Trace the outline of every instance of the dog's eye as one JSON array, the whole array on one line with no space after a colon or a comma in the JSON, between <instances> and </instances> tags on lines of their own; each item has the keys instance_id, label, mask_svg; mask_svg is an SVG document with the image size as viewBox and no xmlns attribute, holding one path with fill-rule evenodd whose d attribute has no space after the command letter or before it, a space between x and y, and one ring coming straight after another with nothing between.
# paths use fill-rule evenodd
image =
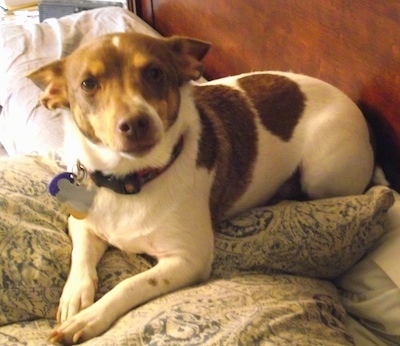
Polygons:
<instances>
[{"instance_id":1,"label":"dog's eye","mask_svg":"<svg viewBox=\"0 0 400 346\"><path fill-rule=\"evenodd\" d=\"M81 84L82 89L88 92L92 92L97 89L99 85L97 80L93 78L86 78Z\"/></svg>"},{"instance_id":2,"label":"dog's eye","mask_svg":"<svg viewBox=\"0 0 400 346\"><path fill-rule=\"evenodd\" d=\"M164 74L162 69L155 67L151 67L146 69L145 74L148 81L153 82L160 82L162 79Z\"/></svg>"}]
</instances>

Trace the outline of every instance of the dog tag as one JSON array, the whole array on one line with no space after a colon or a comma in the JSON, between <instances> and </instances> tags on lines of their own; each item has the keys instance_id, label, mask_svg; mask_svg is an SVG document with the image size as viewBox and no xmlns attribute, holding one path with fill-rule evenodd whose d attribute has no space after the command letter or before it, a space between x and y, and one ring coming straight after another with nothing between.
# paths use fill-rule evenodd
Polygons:
<instances>
[{"instance_id":1,"label":"dog tag","mask_svg":"<svg viewBox=\"0 0 400 346\"><path fill-rule=\"evenodd\" d=\"M73 216L78 219L82 219L86 217L93 203L94 197L96 193L95 190L82 185L77 182L76 175L70 172L63 172L52 179L48 187L50 194L56 197L59 202L61 202L63 207Z\"/></svg>"}]
</instances>

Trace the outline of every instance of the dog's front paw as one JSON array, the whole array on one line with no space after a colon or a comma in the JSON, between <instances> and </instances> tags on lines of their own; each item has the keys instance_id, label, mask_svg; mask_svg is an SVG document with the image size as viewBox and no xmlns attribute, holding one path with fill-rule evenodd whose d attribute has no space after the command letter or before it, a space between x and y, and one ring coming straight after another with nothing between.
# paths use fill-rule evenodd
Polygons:
<instances>
[{"instance_id":1,"label":"dog's front paw","mask_svg":"<svg viewBox=\"0 0 400 346\"><path fill-rule=\"evenodd\" d=\"M95 277L85 276L87 277L74 277L70 276L67 281L64 287L57 313L57 322L61 323L67 320L78 313L82 310L88 307L93 304L95 295L97 288L97 276Z\"/></svg>"},{"instance_id":2,"label":"dog's front paw","mask_svg":"<svg viewBox=\"0 0 400 346\"><path fill-rule=\"evenodd\" d=\"M66 345L71 345L83 342L101 334L108 329L113 320L109 318L108 314L99 312L95 305L93 305L88 308L78 313L54 328L49 338L49 342L55 343L57 342Z\"/></svg>"}]
</instances>

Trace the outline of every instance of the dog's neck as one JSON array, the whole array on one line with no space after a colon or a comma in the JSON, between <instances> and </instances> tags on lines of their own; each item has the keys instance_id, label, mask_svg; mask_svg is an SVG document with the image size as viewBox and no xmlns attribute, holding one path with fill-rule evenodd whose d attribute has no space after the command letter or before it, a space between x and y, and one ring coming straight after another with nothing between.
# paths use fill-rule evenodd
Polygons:
<instances>
[{"instance_id":1,"label":"dog's neck","mask_svg":"<svg viewBox=\"0 0 400 346\"><path fill-rule=\"evenodd\" d=\"M149 182L157 177L167 170L174 162L182 151L184 141L182 136L174 147L169 160L166 165L160 168L150 168L130 173L121 177L113 175L106 175L100 171L95 171L89 174L96 186L108 188L119 194L136 194L140 192L143 185Z\"/></svg>"}]
</instances>

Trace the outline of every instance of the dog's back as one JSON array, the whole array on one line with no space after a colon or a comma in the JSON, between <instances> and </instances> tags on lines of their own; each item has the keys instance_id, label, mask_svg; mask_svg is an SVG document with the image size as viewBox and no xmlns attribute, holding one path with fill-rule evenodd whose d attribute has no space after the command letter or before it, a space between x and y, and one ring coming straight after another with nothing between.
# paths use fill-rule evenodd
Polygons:
<instances>
[{"instance_id":1,"label":"dog's back","mask_svg":"<svg viewBox=\"0 0 400 346\"><path fill-rule=\"evenodd\" d=\"M218 215L228 216L266 202L275 195L282 186L293 177L298 178L302 194L310 198L320 198L362 193L370 182L374 166L372 148L366 123L360 111L350 99L333 86L313 78L297 74L277 72L260 72L231 77L211 82L196 88L194 93L196 105L201 119L202 129L197 162L199 166L210 170L215 169L215 178L212 189L211 204Z\"/></svg>"}]
</instances>

